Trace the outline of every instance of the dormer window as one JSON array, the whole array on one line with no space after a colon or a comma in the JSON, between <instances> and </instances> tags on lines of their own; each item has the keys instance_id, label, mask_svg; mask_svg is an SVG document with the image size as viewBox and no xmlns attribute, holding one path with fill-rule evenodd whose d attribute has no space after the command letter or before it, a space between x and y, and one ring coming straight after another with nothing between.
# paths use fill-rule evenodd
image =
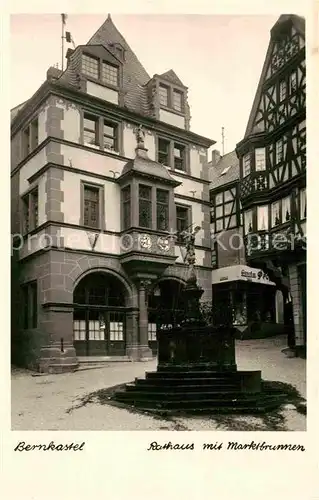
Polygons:
<instances>
[{"instance_id":1,"label":"dormer window","mask_svg":"<svg viewBox=\"0 0 319 500\"><path fill-rule=\"evenodd\" d=\"M102 82L108 85L117 86L118 86L118 68L103 61L102 66Z\"/></svg>"},{"instance_id":2,"label":"dormer window","mask_svg":"<svg viewBox=\"0 0 319 500\"><path fill-rule=\"evenodd\" d=\"M91 79L98 80L103 84L107 86L114 87L119 87L119 67L104 60L86 54L82 54L82 73Z\"/></svg>"},{"instance_id":3,"label":"dormer window","mask_svg":"<svg viewBox=\"0 0 319 500\"><path fill-rule=\"evenodd\" d=\"M168 97L169 92L169 88L163 85L160 85L159 88L159 93L160 105L163 106L167 107L169 106Z\"/></svg>"},{"instance_id":4,"label":"dormer window","mask_svg":"<svg viewBox=\"0 0 319 500\"><path fill-rule=\"evenodd\" d=\"M182 112L182 104L183 98L182 100L183 95L182 92L178 91L179 90L174 90L173 93L173 108L177 111Z\"/></svg>"}]
</instances>

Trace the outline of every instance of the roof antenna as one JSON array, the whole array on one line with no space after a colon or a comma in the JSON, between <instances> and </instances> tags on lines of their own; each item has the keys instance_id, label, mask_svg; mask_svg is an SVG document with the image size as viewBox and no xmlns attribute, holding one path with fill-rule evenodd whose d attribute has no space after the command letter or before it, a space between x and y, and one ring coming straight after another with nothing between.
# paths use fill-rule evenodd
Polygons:
<instances>
[{"instance_id":1,"label":"roof antenna","mask_svg":"<svg viewBox=\"0 0 319 500\"><path fill-rule=\"evenodd\" d=\"M224 150L225 142L224 131L224 127L222 127L222 156L224 156Z\"/></svg>"}]
</instances>

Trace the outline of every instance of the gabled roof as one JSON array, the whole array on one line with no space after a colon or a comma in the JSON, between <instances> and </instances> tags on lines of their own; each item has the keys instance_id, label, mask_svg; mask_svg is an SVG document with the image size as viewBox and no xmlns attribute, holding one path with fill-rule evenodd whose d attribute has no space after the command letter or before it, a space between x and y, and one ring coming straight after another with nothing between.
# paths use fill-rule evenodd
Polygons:
<instances>
[{"instance_id":1,"label":"gabled roof","mask_svg":"<svg viewBox=\"0 0 319 500\"><path fill-rule=\"evenodd\" d=\"M245 133L244 138L248 137L252 132L257 111L262 93L262 87L264 82L266 78L268 67L270 63L271 57L275 42L273 36L281 29L282 25L288 21L291 21L293 26L298 33L304 38L305 36L305 21L302 17L295 15L281 15L277 21L274 25L271 30L271 39L269 44L260 77L248 122Z\"/></svg>"},{"instance_id":2,"label":"gabled roof","mask_svg":"<svg viewBox=\"0 0 319 500\"><path fill-rule=\"evenodd\" d=\"M186 87L185 86L178 77L175 72L171 69L166 72L160 75L159 76L159 77L168 81L179 86L184 87Z\"/></svg>"},{"instance_id":3,"label":"gabled roof","mask_svg":"<svg viewBox=\"0 0 319 500\"><path fill-rule=\"evenodd\" d=\"M210 170L210 178L211 182L210 186L210 190L214 189L233 182L239 180L240 173L239 170L239 161L235 151L231 151L233 152L228 153L221 157L219 161L216 166L212 166L211 162L207 163Z\"/></svg>"},{"instance_id":4,"label":"gabled roof","mask_svg":"<svg viewBox=\"0 0 319 500\"><path fill-rule=\"evenodd\" d=\"M22 108L27 104L28 100L27 100L22 103L21 103L10 110L10 115L11 121L12 121Z\"/></svg>"}]
</instances>

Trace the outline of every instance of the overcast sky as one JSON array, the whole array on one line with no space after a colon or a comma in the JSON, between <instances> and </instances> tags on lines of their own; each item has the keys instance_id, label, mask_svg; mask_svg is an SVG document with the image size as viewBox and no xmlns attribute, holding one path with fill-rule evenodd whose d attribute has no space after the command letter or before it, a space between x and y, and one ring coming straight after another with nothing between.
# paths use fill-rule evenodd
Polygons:
<instances>
[{"instance_id":1,"label":"overcast sky","mask_svg":"<svg viewBox=\"0 0 319 500\"><path fill-rule=\"evenodd\" d=\"M191 130L217 141L216 147L221 150L221 128L225 127L225 153L233 150L237 144L243 137L269 42L270 30L279 16L262 15L257 16L184 15L112 15L113 21L141 62L150 76L173 69L182 81L189 89L189 103L191 107ZM58 63L61 68L61 16L57 14L18 15L11 15L11 108L29 98L45 80L47 68ZM73 15L68 15L67 28L71 33L76 45L85 44L104 21L107 15Z\"/></svg>"}]
</instances>

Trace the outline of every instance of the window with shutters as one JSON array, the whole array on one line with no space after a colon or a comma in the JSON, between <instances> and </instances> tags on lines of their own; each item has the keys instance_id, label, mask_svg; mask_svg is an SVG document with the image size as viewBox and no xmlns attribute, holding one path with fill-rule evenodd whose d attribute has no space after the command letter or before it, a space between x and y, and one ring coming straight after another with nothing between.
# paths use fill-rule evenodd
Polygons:
<instances>
[{"instance_id":1,"label":"window with shutters","mask_svg":"<svg viewBox=\"0 0 319 500\"><path fill-rule=\"evenodd\" d=\"M150 228L152 227L152 188L149 186L140 184L139 187L139 227Z\"/></svg>"},{"instance_id":2,"label":"window with shutters","mask_svg":"<svg viewBox=\"0 0 319 500\"><path fill-rule=\"evenodd\" d=\"M156 194L156 200L157 204L156 208L157 212L157 229L159 230L168 231L169 221L169 192L165 190L157 189Z\"/></svg>"}]
</instances>

